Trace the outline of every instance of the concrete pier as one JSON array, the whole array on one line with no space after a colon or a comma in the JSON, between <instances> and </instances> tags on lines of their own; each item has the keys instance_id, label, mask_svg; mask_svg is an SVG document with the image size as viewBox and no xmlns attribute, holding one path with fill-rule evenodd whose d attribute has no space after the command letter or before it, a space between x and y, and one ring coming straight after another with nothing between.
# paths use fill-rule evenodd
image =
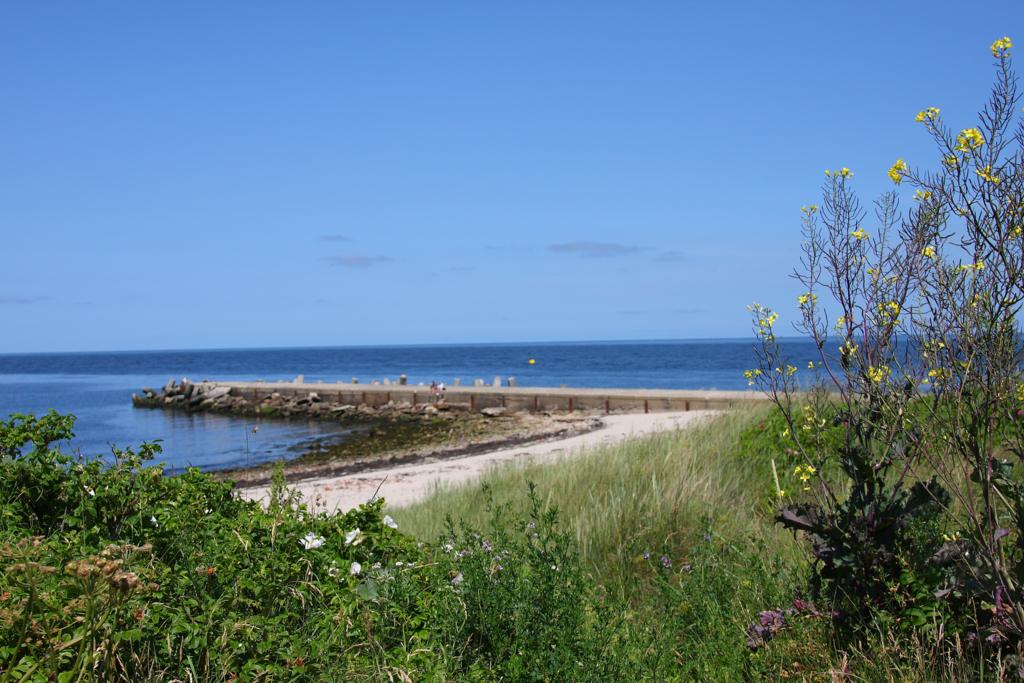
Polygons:
<instances>
[{"instance_id":1,"label":"concrete pier","mask_svg":"<svg viewBox=\"0 0 1024 683\"><path fill-rule=\"evenodd\" d=\"M450 405L461 405L471 411L479 411L488 408L505 408L512 412L569 411L583 410L605 412L652 412L726 409L766 402L764 395L753 391L716 391L644 389L572 388L477 386L453 386L446 389L443 400ZM214 386L230 388L230 395L243 397L257 404L274 393L284 397L303 397L315 392L320 400L328 403L375 407L392 402L406 402L416 405L433 403L437 400L429 387L404 384L307 383L299 382L212 382Z\"/></svg>"}]
</instances>

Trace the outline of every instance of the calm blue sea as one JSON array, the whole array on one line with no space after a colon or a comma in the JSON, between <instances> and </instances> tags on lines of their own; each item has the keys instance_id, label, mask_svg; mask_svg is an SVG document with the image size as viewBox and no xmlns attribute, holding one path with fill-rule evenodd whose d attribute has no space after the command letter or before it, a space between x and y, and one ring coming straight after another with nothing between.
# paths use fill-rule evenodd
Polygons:
<instances>
[{"instance_id":1,"label":"calm blue sea","mask_svg":"<svg viewBox=\"0 0 1024 683\"><path fill-rule=\"evenodd\" d=\"M160 438L164 451L162 458L172 470L191 465L213 469L291 457L301 453L317 440L345 438L339 426L316 422L261 421L254 433L255 421L220 416L133 409L129 396L144 386L161 387L169 378L263 380L290 379L302 373L308 382L349 380L354 377L363 382L406 374L411 383L442 381L451 384L456 377L470 385L475 378L516 377L520 385L637 388L746 389L742 372L753 364L752 340L723 340L404 346L0 355L0 416L18 412L42 413L51 408L77 415L76 438L66 446L91 456L109 454L111 445L128 446ZM794 341L789 348L796 358L811 357L813 348L808 342Z\"/></svg>"}]
</instances>

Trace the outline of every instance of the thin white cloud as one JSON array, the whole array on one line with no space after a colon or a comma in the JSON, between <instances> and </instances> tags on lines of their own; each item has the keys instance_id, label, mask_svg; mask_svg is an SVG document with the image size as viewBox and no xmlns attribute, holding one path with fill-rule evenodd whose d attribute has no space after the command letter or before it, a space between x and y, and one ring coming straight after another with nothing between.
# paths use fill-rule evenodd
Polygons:
<instances>
[{"instance_id":1,"label":"thin white cloud","mask_svg":"<svg viewBox=\"0 0 1024 683\"><path fill-rule=\"evenodd\" d=\"M574 255L586 258L603 258L627 255L641 251L641 247L634 245L626 245L622 244L591 241L574 241L564 243L552 244L547 247L549 252Z\"/></svg>"},{"instance_id":2,"label":"thin white cloud","mask_svg":"<svg viewBox=\"0 0 1024 683\"><path fill-rule=\"evenodd\" d=\"M380 264L392 262L392 258L384 256L372 256L352 254L340 254L323 258L331 267L352 268L368 268Z\"/></svg>"},{"instance_id":3,"label":"thin white cloud","mask_svg":"<svg viewBox=\"0 0 1024 683\"><path fill-rule=\"evenodd\" d=\"M29 305L51 301L51 297L47 296L4 296L0 295L0 305Z\"/></svg>"},{"instance_id":4,"label":"thin white cloud","mask_svg":"<svg viewBox=\"0 0 1024 683\"><path fill-rule=\"evenodd\" d=\"M675 250L666 250L658 254L652 258L652 262L663 263L675 263L685 261L685 256L682 252Z\"/></svg>"}]
</instances>

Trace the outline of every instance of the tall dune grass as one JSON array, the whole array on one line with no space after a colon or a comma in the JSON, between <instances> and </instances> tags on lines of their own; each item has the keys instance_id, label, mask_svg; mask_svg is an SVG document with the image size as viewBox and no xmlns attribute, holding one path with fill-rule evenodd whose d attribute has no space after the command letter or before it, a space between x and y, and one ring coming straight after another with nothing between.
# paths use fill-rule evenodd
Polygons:
<instances>
[{"instance_id":1,"label":"tall dune grass","mask_svg":"<svg viewBox=\"0 0 1024 683\"><path fill-rule=\"evenodd\" d=\"M778 532L769 516L770 502L764 495L772 474L765 460L745 457L740 451L739 438L743 430L768 415L764 409L752 409L711 417L694 426L635 439L565 457L553 463L507 463L486 473L480 481L455 487L440 486L427 500L392 512L402 528L425 540L436 540L444 531L446 516L481 527L485 521L487 495L517 512L524 510L528 482L535 483L546 504L558 508L564 524L574 532L584 559L601 579L620 585L630 580L630 568L643 551L684 553L695 536L710 530L732 539L760 539L788 558L796 558L796 546L789 535Z\"/></svg>"},{"instance_id":2,"label":"tall dune grass","mask_svg":"<svg viewBox=\"0 0 1024 683\"><path fill-rule=\"evenodd\" d=\"M992 676L925 634L894 633L891 624L880 624L868 641L847 650L834 642L823 620L794 621L784 636L755 654L747 651L744 628L763 608L784 607L805 583L808 557L793 536L775 526L771 457L778 457L767 438L751 444L752 427L770 418L770 408L732 411L692 426L571 455L552 463L504 463L474 482L452 487L440 487L423 502L391 511L401 528L426 541L436 541L445 533L447 517L479 529L488 526L488 498L520 515L526 512L528 483L534 482L546 505L558 507L563 525L574 532L582 556L603 589L630 606L634 623L674 642L679 659L670 666L684 680L780 680L944 681L989 680ZM678 574L679 584L658 582L656 562L663 552L677 563L693 561L693 572Z\"/></svg>"}]
</instances>

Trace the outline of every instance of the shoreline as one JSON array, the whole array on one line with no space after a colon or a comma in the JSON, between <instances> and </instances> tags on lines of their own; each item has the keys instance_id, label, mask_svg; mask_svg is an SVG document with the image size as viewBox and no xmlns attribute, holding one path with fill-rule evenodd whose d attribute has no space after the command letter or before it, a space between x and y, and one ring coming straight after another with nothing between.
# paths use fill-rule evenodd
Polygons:
<instances>
[{"instance_id":1,"label":"shoreline","mask_svg":"<svg viewBox=\"0 0 1024 683\"><path fill-rule=\"evenodd\" d=\"M346 476L413 464L448 460L549 440L566 438L599 428L600 424L596 417L578 413L574 416L553 416L519 415L491 418L476 418L483 432L467 436L463 434L438 441L428 439L388 448L371 434L361 443L343 442L338 446L316 451L282 462L286 481L291 485L318 478ZM233 481L237 490L268 486L272 478L275 461L215 471L216 478ZM341 451L366 444L364 455L346 457ZM462 414L450 418L463 424L474 417ZM410 428L424 430L423 425L411 424Z\"/></svg>"},{"instance_id":2,"label":"shoreline","mask_svg":"<svg viewBox=\"0 0 1024 683\"><path fill-rule=\"evenodd\" d=\"M374 496L383 497L389 507L398 507L422 500L438 487L455 486L474 481L491 468L509 462L542 462L564 457L571 457L604 445L609 445L663 431L686 428L717 416L721 410L620 414L597 417L598 424L580 433L532 440L528 443L485 447L479 452L436 458L424 455L422 460L378 467L359 472L320 476L304 479L288 487L302 494L304 501L314 509L328 511L346 511L366 502ZM236 492L245 499L265 502L269 492L268 485L236 486Z\"/></svg>"},{"instance_id":3,"label":"shoreline","mask_svg":"<svg viewBox=\"0 0 1024 683\"><path fill-rule=\"evenodd\" d=\"M567 439L603 427L597 416L610 419L625 415L681 414L723 410L765 402L765 397L752 391L698 391L654 389L559 388L519 387L512 377L504 387L497 377L491 387L476 379L471 387L458 385L445 389L406 384L403 376L398 383L306 383L300 374L294 381L258 382L169 380L161 389L143 387L140 394L131 394L135 408L192 414L205 413L274 420L307 419L336 423L348 429L348 437L332 444L321 441L308 445L303 453L284 461L285 480L292 484L324 478L353 476L385 469L469 457L555 439ZM216 477L234 482L239 489L270 485L275 464L265 462L251 466L237 466L217 471Z\"/></svg>"}]
</instances>

